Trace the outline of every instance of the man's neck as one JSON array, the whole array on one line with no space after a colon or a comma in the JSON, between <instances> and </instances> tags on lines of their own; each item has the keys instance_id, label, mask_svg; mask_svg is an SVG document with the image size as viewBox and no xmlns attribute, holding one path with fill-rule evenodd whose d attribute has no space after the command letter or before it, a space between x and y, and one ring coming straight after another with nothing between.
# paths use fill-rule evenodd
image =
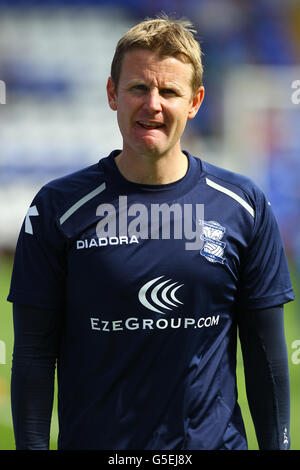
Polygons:
<instances>
[{"instance_id":1,"label":"man's neck","mask_svg":"<svg viewBox=\"0 0 300 470\"><path fill-rule=\"evenodd\" d=\"M142 184L150 184L154 185L159 184L166 184L174 182L184 177L188 169L188 157L181 151L171 155L171 154L158 157L151 155L144 156L132 154L122 151L115 159L116 164L123 177L129 181Z\"/></svg>"}]
</instances>

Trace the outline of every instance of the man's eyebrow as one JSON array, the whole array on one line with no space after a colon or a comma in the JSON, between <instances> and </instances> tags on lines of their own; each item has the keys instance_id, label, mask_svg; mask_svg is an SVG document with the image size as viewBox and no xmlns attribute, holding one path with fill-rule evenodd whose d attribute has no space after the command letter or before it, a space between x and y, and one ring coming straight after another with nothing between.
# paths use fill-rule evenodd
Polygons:
<instances>
[{"instance_id":1,"label":"man's eyebrow","mask_svg":"<svg viewBox=\"0 0 300 470\"><path fill-rule=\"evenodd\" d=\"M131 79L133 80L129 80L127 84L125 85L130 88L131 87L137 85L143 85L147 87L149 87L152 85L150 84L145 80L141 79Z\"/></svg>"},{"instance_id":2,"label":"man's eyebrow","mask_svg":"<svg viewBox=\"0 0 300 470\"><path fill-rule=\"evenodd\" d=\"M152 84L147 81L148 80L142 79L132 79L127 83L127 87L129 88L138 85L142 85L148 88L151 88ZM167 83L160 84L159 87L160 90L167 89L171 89L175 91L180 92L182 91L182 88L177 84L173 82L165 82Z\"/></svg>"}]
</instances>

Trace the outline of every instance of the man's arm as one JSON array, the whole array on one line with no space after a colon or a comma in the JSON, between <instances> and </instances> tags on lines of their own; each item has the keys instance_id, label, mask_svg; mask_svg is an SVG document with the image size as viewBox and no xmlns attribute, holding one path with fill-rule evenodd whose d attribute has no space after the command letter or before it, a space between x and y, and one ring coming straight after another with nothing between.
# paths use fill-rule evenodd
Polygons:
<instances>
[{"instance_id":1,"label":"man's arm","mask_svg":"<svg viewBox=\"0 0 300 470\"><path fill-rule=\"evenodd\" d=\"M290 448L289 430L290 426L290 393L288 363L288 358L284 328L284 315L283 306L243 312L238 313L239 334L243 356L247 397L249 406L255 429L259 447L262 451L267 449L286 450Z\"/></svg>"},{"instance_id":2,"label":"man's arm","mask_svg":"<svg viewBox=\"0 0 300 470\"><path fill-rule=\"evenodd\" d=\"M57 311L26 306L15 303L13 307L14 327L14 343L11 384L11 393L12 413L16 446L16 450L49 450L50 425L53 403L55 368L56 360L58 356L60 332L60 319Z\"/></svg>"}]
</instances>

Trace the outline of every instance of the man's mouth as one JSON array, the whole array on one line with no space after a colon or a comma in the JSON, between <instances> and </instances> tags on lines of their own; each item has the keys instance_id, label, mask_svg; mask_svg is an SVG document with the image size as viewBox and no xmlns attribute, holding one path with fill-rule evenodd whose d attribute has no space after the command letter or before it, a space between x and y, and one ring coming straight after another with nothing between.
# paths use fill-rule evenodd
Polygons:
<instances>
[{"instance_id":1,"label":"man's mouth","mask_svg":"<svg viewBox=\"0 0 300 470\"><path fill-rule=\"evenodd\" d=\"M140 121L139 121L137 121L137 124L145 129L158 129L163 127L164 125L163 123L159 122Z\"/></svg>"}]
</instances>

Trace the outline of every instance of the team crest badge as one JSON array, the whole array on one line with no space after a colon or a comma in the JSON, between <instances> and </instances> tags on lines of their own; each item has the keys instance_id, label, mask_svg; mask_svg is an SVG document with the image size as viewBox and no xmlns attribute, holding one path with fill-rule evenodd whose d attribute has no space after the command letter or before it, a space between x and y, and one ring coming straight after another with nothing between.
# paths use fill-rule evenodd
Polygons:
<instances>
[{"instance_id":1,"label":"team crest badge","mask_svg":"<svg viewBox=\"0 0 300 470\"><path fill-rule=\"evenodd\" d=\"M226 229L217 222L215 221L209 221L199 220L199 224L202 225L203 231L201 235L201 238L204 242L203 246L200 252L200 254L206 258L210 262L215 263L219 263L223 264L225 262L224 251L226 244L222 239L225 233Z\"/></svg>"}]
</instances>

